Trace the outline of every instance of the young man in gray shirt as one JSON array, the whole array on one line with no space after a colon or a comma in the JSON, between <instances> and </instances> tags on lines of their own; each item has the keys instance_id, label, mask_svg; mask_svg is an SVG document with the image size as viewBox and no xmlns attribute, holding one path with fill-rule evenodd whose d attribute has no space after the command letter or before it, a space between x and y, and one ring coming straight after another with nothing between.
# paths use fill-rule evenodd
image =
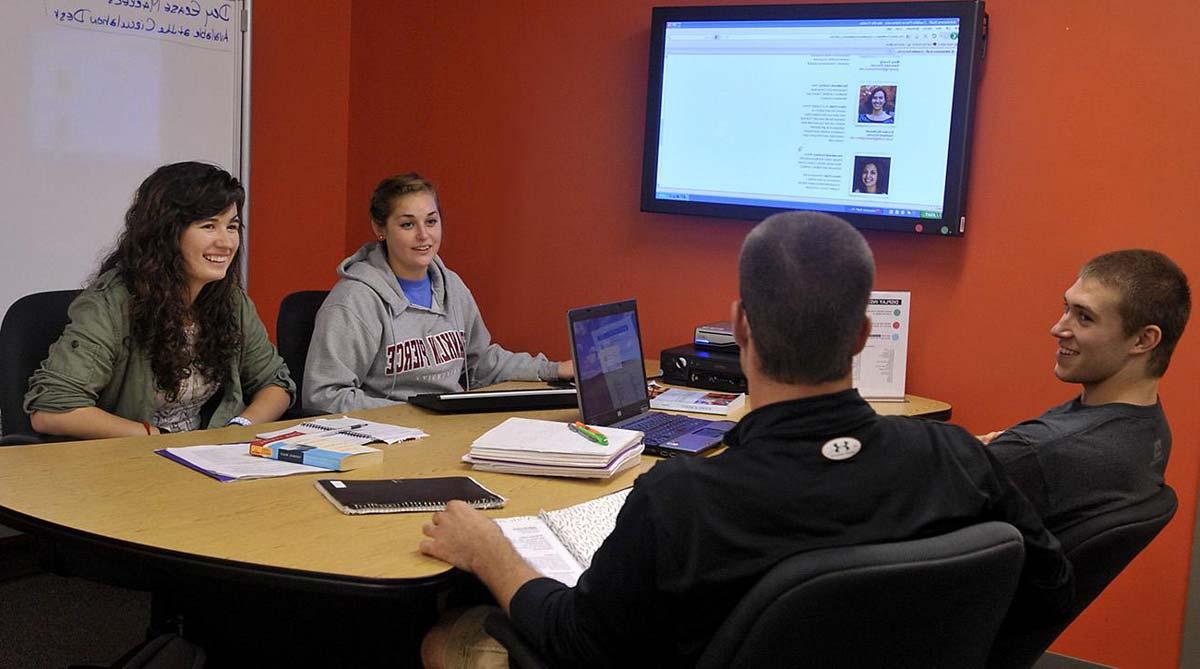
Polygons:
<instances>
[{"instance_id":1,"label":"young man in gray shirt","mask_svg":"<svg viewBox=\"0 0 1200 669\"><path fill-rule=\"evenodd\" d=\"M981 437L1015 483L1039 511L1049 531L1058 532L1088 518L1144 501L1161 489L1171 446L1171 435L1157 389L1190 314L1190 293L1186 276L1175 263L1161 253L1144 250L1122 250L1098 256L1083 266L1075 283L1064 294L1064 313L1049 331L1059 341L1054 373L1061 381L1081 384L1081 395L1029 421Z\"/></svg>"}]
</instances>

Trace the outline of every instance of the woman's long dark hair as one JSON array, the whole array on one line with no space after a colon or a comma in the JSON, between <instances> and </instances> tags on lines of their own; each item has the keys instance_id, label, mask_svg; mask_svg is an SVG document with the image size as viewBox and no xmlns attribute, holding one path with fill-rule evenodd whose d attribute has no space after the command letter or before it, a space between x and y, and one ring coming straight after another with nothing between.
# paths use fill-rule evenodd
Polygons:
<instances>
[{"instance_id":1,"label":"woman's long dark hair","mask_svg":"<svg viewBox=\"0 0 1200 669\"><path fill-rule=\"evenodd\" d=\"M141 183L125 216L125 227L114 250L100 265L99 275L115 268L131 294L128 310L131 339L149 355L157 386L171 402L176 400L182 380L187 377L193 364L210 380L221 384L229 380L229 364L242 345L236 311L240 282L238 271L243 250L240 243L224 279L204 285L192 306L186 303L188 288L180 246L181 235L194 222L215 216L235 204L239 219L246 194L240 182L227 172L215 166L196 162L184 162L161 166ZM199 326L194 348L189 353L184 327L189 320Z\"/></svg>"}]
</instances>

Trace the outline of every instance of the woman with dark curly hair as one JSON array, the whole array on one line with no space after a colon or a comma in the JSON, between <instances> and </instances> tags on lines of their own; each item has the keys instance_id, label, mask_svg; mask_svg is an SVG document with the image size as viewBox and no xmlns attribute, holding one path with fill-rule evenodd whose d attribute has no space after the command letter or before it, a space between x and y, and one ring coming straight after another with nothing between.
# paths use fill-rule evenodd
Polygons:
<instances>
[{"instance_id":1,"label":"woman with dark curly hair","mask_svg":"<svg viewBox=\"0 0 1200 669\"><path fill-rule=\"evenodd\" d=\"M24 403L35 431L82 438L144 435L276 420L290 404L296 390L283 361L274 348L235 271L241 256L241 211L246 193L238 180L220 168L194 161L161 166L140 185L125 218L125 227L113 252L102 262L95 279L69 307L70 322L31 381Z\"/></svg>"}]
</instances>

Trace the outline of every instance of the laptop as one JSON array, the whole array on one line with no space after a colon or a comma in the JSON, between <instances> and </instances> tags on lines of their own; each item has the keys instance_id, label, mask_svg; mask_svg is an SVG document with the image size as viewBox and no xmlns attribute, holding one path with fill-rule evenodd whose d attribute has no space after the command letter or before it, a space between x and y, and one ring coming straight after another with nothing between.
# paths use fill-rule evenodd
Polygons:
<instances>
[{"instance_id":1,"label":"laptop","mask_svg":"<svg viewBox=\"0 0 1200 669\"><path fill-rule=\"evenodd\" d=\"M587 424L632 429L645 433L645 453L667 457L684 454L695 455L721 444L724 434L736 424L726 420L709 420L675 414L650 411L636 302L627 301L573 309L568 312L568 326L576 378L576 388L582 420Z\"/></svg>"}]
</instances>

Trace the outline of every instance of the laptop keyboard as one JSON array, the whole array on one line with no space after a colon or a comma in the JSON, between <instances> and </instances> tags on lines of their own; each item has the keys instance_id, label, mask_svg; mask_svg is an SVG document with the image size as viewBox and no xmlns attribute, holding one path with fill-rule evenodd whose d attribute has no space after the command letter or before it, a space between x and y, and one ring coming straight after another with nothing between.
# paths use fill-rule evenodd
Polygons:
<instances>
[{"instance_id":1,"label":"laptop keyboard","mask_svg":"<svg viewBox=\"0 0 1200 669\"><path fill-rule=\"evenodd\" d=\"M711 421L680 415L650 412L621 425L622 428L640 431L645 434L644 443L649 446L656 446L702 426Z\"/></svg>"}]
</instances>

